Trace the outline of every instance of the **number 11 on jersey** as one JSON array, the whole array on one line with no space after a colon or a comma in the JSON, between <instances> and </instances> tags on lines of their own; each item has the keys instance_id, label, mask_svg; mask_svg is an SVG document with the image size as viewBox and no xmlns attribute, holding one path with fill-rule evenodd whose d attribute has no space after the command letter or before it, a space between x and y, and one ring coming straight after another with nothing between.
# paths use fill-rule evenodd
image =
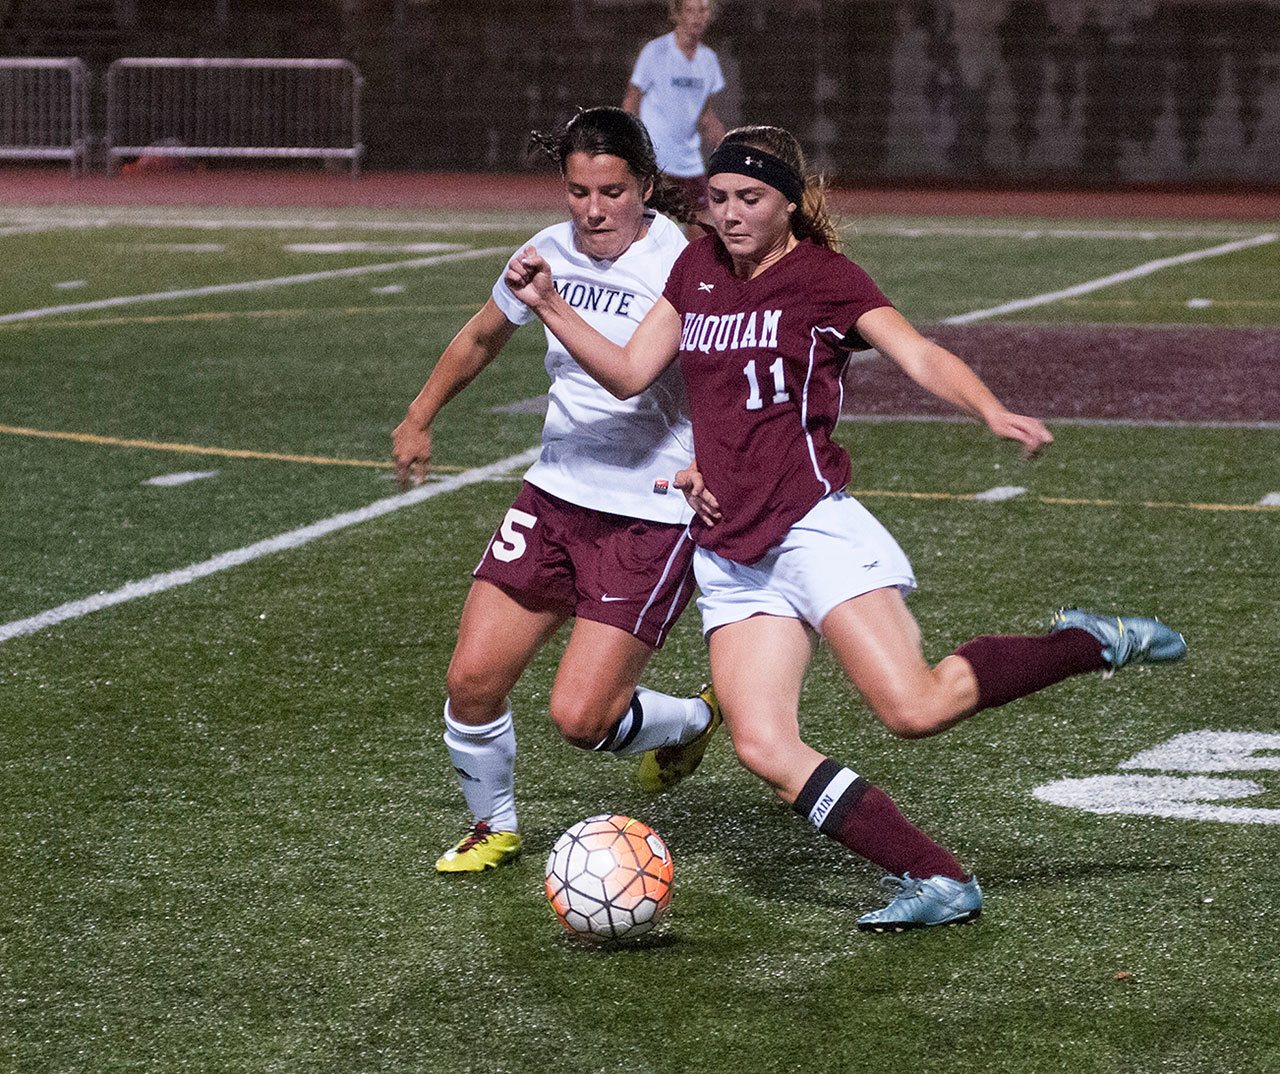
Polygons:
<instances>
[{"instance_id":1,"label":"number 11 on jersey","mask_svg":"<svg viewBox=\"0 0 1280 1074\"><path fill-rule=\"evenodd\" d=\"M746 410L759 410L765 405L761 394L755 359L751 359L742 369L749 385L749 393L745 406ZM774 404L786 402L791 398L786 389L784 379L784 360L780 355L766 370L772 374L774 390L772 401Z\"/></svg>"}]
</instances>

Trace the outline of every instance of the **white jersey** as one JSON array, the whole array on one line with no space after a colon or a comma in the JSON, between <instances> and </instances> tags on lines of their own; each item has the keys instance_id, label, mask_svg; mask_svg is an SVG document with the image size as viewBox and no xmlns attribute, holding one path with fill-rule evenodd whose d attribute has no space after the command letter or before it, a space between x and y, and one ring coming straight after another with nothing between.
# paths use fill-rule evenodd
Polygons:
<instances>
[{"instance_id":1,"label":"white jersey","mask_svg":"<svg viewBox=\"0 0 1280 1074\"><path fill-rule=\"evenodd\" d=\"M646 43L640 54L629 82L642 91L639 117L650 133L660 168L673 177L690 177L704 175L704 169L697 123L709 97L723 90L725 82L715 51L699 43L691 60L678 48L675 31Z\"/></svg>"},{"instance_id":2,"label":"white jersey","mask_svg":"<svg viewBox=\"0 0 1280 1074\"><path fill-rule=\"evenodd\" d=\"M644 392L628 400L619 400L591 378L548 330L545 364L551 383L540 458L525 475L527 481L553 495L580 506L622 516L679 524L687 523L693 514L672 482L676 471L687 466L693 456L693 438L682 377L675 362ZM529 242L549 264L557 291L595 330L623 346L662 293L670 268L687 243L681 229L665 217L650 212L648 233L614 261L597 261L576 249L571 221L562 222L540 231ZM501 276L493 288L493 300L509 321L520 326L537 318L512 292Z\"/></svg>"}]
</instances>

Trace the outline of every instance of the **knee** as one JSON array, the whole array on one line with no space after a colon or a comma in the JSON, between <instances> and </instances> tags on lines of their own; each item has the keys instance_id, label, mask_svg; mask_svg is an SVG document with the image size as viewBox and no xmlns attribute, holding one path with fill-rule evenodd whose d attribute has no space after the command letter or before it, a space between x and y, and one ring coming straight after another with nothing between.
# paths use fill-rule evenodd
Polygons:
<instances>
[{"instance_id":1,"label":"knee","mask_svg":"<svg viewBox=\"0 0 1280 1074\"><path fill-rule=\"evenodd\" d=\"M750 772L776 787L786 782L787 774L787 762L794 746L800 743L798 736L789 736L766 724L735 729L732 738L734 750L740 763Z\"/></svg>"},{"instance_id":2,"label":"knee","mask_svg":"<svg viewBox=\"0 0 1280 1074\"><path fill-rule=\"evenodd\" d=\"M505 684L497 681L481 667L455 659L450 664L446 674L446 687L451 711L456 719L464 723L486 723L499 717L506 708L507 694Z\"/></svg>"},{"instance_id":3,"label":"knee","mask_svg":"<svg viewBox=\"0 0 1280 1074\"><path fill-rule=\"evenodd\" d=\"M882 718L884 725L894 737L907 740L916 740L926 738L936 734L939 729L934 723L922 720L916 715L908 718L892 720Z\"/></svg>"},{"instance_id":4,"label":"knee","mask_svg":"<svg viewBox=\"0 0 1280 1074\"><path fill-rule=\"evenodd\" d=\"M876 699L872 706L874 712L886 729L896 737L904 739L919 739L929 737L942 729L944 724L930 698L916 694L901 692L893 695Z\"/></svg>"},{"instance_id":5,"label":"knee","mask_svg":"<svg viewBox=\"0 0 1280 1074\"><path fill-rule=\"evenodd\" d=\"M553 691L549 708L552 720L561 736L570 744L582 749L592 750L605 739L611 729L626 709L629 699L614 705L608 700L584 695L567 696Z\"/></svg>"}]
</instances>

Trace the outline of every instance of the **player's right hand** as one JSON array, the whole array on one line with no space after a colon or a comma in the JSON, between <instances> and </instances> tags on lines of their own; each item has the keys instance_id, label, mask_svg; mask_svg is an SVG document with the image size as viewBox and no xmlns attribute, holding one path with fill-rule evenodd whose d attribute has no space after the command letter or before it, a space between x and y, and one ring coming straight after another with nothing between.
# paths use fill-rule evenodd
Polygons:
<instances>
[{"instance_id":1,"label":"player's right hand","mask_svg":"<svg viewBox=\"0 0 1280 1074\"><path fill-rule=\"evenodd\" d=\"M528 246L510 260L504 278L515 297L532 309L536 309L554 290L550 267L533 246Z\"/></svg>"},{"instance_id":2,"label":"player's right hand","mask_svg":"<svg viewBox=\"0 0 1280 1074\"><path fill-rule=\"evenodd\" d=\"M988 425L992 432L1003 438L1013 440L1021 444L1025 458L1035 458L1054 440L1052 434L1040 419L1005 410L1001 413L987 418Z\"/></svg>"},{"instance_id":3,"label":"player's right hand","mask_svg":"<svg viewBox=\"0 0 1280 1074\"><path fill-rule=\"evenodd\" d=\"M393 441L392 456L395 467L395 475L399 488L403 491L420 485L425 481L431 457L432 440L430 428L424 426L407 416L394 430L392 436Z\"/></svg>"},{"instance_id":4,"label":"player's right hand","mask_svg":"<svg viewBox=\"0 0 1280 1074\"><path fill-rule=\"evenodd\" d=\"M716 498L706 489L705 483L695 459L691 460L690 466L677 472L674 481L675 485L684 495L688 504L706 526L711 527L722 517Z\"/></svg>"}]
</instances>

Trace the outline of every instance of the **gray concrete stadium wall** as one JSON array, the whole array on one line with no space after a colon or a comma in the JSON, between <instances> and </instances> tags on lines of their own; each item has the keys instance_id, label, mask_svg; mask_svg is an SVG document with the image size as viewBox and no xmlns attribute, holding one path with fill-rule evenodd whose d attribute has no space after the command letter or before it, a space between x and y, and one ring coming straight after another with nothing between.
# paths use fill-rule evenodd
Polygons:
<instances>
[{"instance_id":1,"label":"gray concrete stadium wall","mask_svg":"<svg viewBox=\"0 0 1280 1074\"><path fill-rule=\"evenodd\" d=\"M708 41L719 53L729 81L721 110L729 121L782 123L799 135L817 164L845 182L1280 184L1280 0L724 0ZM535 167L524 153L529 129L553 127L579 105L618 103L640 45L667 28L663 0L333 0L300 5L279 0L225 0L231 23L218 28L208 18L215 0L130 0L131 33L118 47L133 54L220 55L335 55L357 60L367 79L365 126L370 168L518 170Z\"/></svg>"},{"instance_id":2,"label":"gray concrete stadium wall","mask_svg":"<svg viewBox=\"0 0 1280 1074\"><path fill-rule=\"evenodd\" d=\"M779 123L797 132L817 163L847 182L891 181L1280 183L1280 2L1042 0L725 0L708 41L720 54L729 82L723 109L730 121ZM525 166L525 133L563 119L576 104L618 103L635 57L646 38L665 30L664 5L624 0L527 5L422 3L401 5L402 24L395 37L368 51L371 163L444 168L513 168Z\"/></svg>"}]
</instances>

